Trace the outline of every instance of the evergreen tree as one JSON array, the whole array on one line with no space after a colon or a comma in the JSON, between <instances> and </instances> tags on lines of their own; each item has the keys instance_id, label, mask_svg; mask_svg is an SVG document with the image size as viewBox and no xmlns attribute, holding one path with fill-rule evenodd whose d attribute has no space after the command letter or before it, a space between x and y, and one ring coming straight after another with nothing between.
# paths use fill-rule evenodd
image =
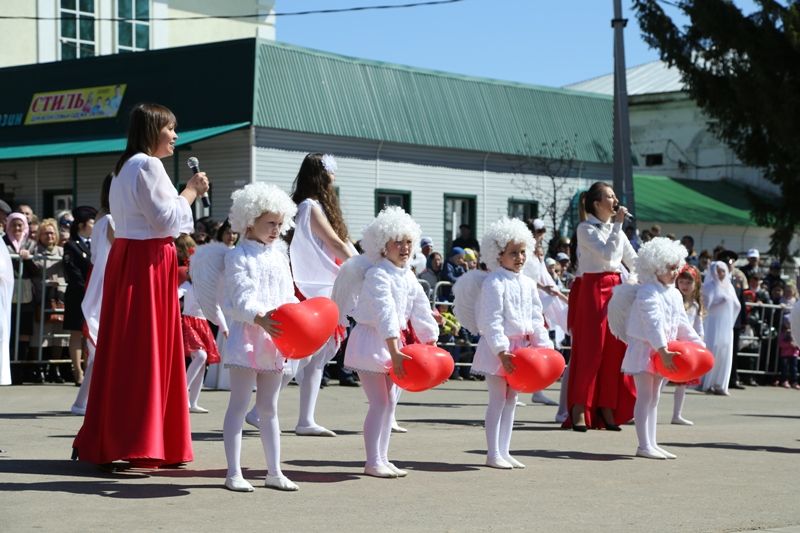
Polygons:
<instances>
[{"instance_id":1,"label":"evergreen tree","mask_svg":"<svg viewBox=\"0 0 800 533\"><path fill-rule=\"evenodd\" d=\"M800 4L795 0L782 4L775 0L756 0L761 9L747 16L729 0L678 0L670 3L686 13L691 23L679 29L660 6L660 0L634 0L633 4L646 42L659 51L662 60L679 69L688 92L710 119L709 129L730 147L744 164L762 169L766 178L780 187L782 194L780 199L765 199L751 193L753 204L752 216L757 223L774 229L771 251L783 259L789 255L789 244L800 221Z\"/></svg>"}]
</instances>

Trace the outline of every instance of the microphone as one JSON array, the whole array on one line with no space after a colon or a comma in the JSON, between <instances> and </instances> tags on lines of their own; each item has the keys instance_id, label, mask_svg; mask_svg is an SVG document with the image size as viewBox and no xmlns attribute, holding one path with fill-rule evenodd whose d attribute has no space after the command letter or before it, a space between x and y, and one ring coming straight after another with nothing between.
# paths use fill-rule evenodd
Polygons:
<instances>
[{"instance_id":1,"label":"microphone","mask_svg":"<svg viewBox=\"0 0 800 533\"><path fill-rule=\"evenodd\" d=\"M199 159L193 156L188 158L187 162L187 166L191 169L194 175L195 174L199 173ZM206 208L210 207L210 203L207 192L203 194L202 199L203 206Z\"/></svg>"},{"instance_id":2,"label":"microphone","mask_svg":"<svg viewBox=\"0 0 800 533\"><path fill-rule=\"evenodd\" d=\"M635 218L633 214L629 212L627 212L624 217L626 221L631 222L635 221ZM619 206L617 206L615 210L615 212L619 210Z\"/></svg>"}]
</instances>

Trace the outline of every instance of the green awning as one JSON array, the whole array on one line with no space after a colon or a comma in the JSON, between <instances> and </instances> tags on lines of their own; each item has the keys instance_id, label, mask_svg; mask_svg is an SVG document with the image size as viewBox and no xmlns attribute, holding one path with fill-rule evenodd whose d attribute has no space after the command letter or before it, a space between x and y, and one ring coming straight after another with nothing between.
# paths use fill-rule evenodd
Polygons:
<instances>
[{"instance_id":1,"label":"green awning","mask_svg":"<svg viewBox=\"0 0 800 533\"><path fill-rule=\"evenodd\" d=\"M81 155L112 153L121 153L126 147L126 138L112 138L69 142L0 147L0 160L8 160L53 157L69 157ZM250 122L240 122L240 123L217 126L185 131L178 131L178 139L176 143L178 147L213 137L248 126Z\"/></svg>"},{"instance_id":2,"label":"green awning","mask_svg":"<svg viewBox=\"0 0 800 533\"><path fill-rule=\"evenodd\" d=\"M757 226L750 218L751 206L744 189L725 181L680 180L662 176L634 175L634 189L637 219L650 222L686 224L715 225Z\"/></svg>"}]
</instances>

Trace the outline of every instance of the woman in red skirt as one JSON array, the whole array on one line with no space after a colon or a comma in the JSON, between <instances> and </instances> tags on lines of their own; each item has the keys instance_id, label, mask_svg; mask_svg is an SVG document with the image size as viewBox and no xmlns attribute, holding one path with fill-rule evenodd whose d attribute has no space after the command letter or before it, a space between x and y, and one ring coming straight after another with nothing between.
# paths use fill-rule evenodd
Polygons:
<instances>
[{"instance_id":1,"label":"woman in red skirt","mask_svg":"<svg viewBox=\"0 0 800 533\"><path fill-rule=\"evenodd\" d=\"M183 232L193 231L191 204L208 190L208 180L204 173L195 174L179 196L160 160L174 153L176 119L170 110L157 104L137 104L131 112L127 147L117 164L110 192L110 205L116 227L116 236L109 255L105 276L100 326L91 385L84 423L73 444L73 456L97 464L106 464L118 460L129 460L134 466L153 467L187 462L193 460L180 313L177 295L177 260L173 239Z\"/></svg>"},{"instance_id":2,"label":"woman in red skirt","mask_svg":"<svg viewBox=\"0 0 800 533\"><path fill-rule=\"evenodd\" d=\"M619 203L612 188L606 183L596 181L585 195L583 205L588 217L577 227L577 254L580 285L571 289L576 293L570 295L571 327L573 340L568 383L568 404L570 417L563 425L584 432L589 427L620 431L620 425L629 421L632 417L635 400L635 387L631 378L623 375L619 369L627 346L611 334L607 320L607 305L614 287L621 283L622 264L632 269L636 253L621 228L628 210Z\"/></svg>"}]
</instances>

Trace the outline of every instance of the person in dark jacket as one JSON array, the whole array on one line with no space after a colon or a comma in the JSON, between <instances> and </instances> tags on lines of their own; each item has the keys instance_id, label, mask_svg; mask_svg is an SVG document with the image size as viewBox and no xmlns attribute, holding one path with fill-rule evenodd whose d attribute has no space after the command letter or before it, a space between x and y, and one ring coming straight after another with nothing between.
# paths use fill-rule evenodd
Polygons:
<instances>
[{"instance_id":1,"label":"person in dark jacket","mask_svg":"<svg viewBox=\"0 0 800 533\"><path fill-rule=\"evenodd\" d=\"M64 323L63 327L65 331L70 331L69 351L73 367L73 376L76 387L80 385L83 379L82 359L83 349L83 338L82 331L84 319L81 307L91 266L91 234L97 212L95 208L88 206L80 206L72 210L73 221L70 227L70 239L65 243L63 259L64 273L67 285L65 296Z\"/></svg>"}]
</instances>

